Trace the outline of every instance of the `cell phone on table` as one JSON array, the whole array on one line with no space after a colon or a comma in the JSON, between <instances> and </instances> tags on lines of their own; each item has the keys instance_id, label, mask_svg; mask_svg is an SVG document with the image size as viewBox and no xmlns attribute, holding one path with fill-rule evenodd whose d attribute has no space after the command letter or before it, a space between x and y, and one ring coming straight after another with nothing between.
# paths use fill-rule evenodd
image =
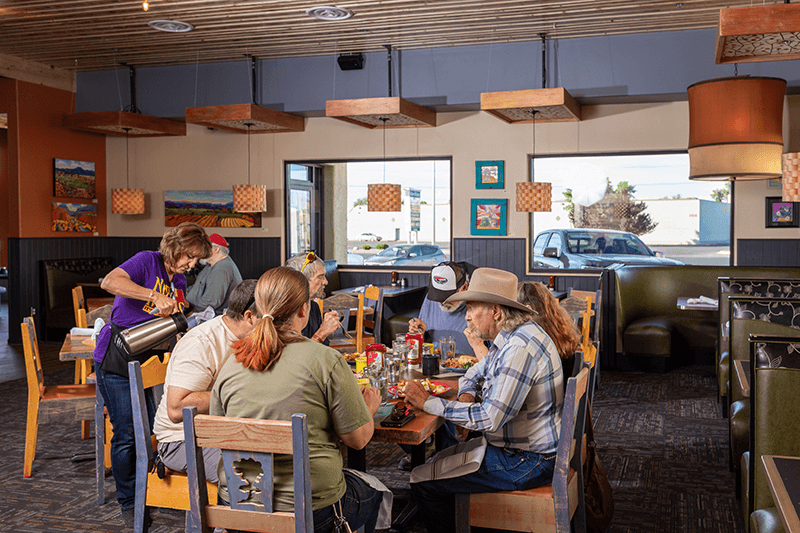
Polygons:
<instances>
[{"instance_id":1,"label":"cell phone on table","mask_svg":"<svg viewBox=\"0 0 800 533\"><path fill-rule=\"evenodd\" d=\"M403 426L413 419L417 416L407 408L403 402L399 402L394 408L389 416L381 422L381 426L386 427L394 427L398 428Z\"/></svg>"}]
</instances>

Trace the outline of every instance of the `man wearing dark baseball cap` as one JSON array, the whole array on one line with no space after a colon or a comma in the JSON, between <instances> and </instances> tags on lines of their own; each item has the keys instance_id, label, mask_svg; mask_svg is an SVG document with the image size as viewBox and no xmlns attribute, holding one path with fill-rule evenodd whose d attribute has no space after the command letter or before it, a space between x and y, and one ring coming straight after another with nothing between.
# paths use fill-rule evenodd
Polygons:
<instances>
[{"instance_id":1,"label":"man wearing dark baseball cap","mask_svg":"<svg viewBox=\"0 0 800 533\"><path fill-rule=\"evenodd\" d=\"M211 234L209 238L212 244L212 254L208 259L200 261L205 267L198 276L196 281L187 292L186 300L192 304L194 312L203 311L209 306L214 309L215 315L220 315L228 305L228 300L232 291L243 281L238 268L229 255L229 246L227 240L219 234Z\"/></svg>"},{"instance_id":2,"label":"man wearing dark baseball cap","mask_svg":"<svg viewBox=\"0 0 800 533\"><path fill-rule=\"evenodd\" d=\"M426 338L426 342L438 343L442 337L453 337L456 341L456 354L474 354L474 346L483 342L477 337L465 331L468 327L465 317L466 309L462 302L447 305L444 301L458 292L467 290L470 275L475 268L466 262L444 262L439 264L432 269L427 294L421 308L419 317L409 320L409 333L422 333Z\"/></svg>"}]
</instances>

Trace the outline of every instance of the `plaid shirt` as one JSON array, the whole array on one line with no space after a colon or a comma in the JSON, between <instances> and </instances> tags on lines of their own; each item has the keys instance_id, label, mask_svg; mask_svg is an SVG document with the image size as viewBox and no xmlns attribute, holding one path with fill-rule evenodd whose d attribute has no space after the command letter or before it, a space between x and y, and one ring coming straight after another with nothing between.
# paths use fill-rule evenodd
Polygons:
<instances>
[{"instance_id":1,"label":"plaid shirt","mask_svg":"<svg viewBox=\"0 0 800 533\"><path fill-rule=\"evenodd\" d=\"M476 403L466 403L430 396L424 406L424 410L471 430L482 431L490 444L499 447L513 448L545 454L555 453L557 449L563 404L563 374L560 359L554 343L536 323L528 322L512 332L501 331L494 340L488 354L459 380L459 395L466 393L481 399ZM478 389L481 378L483 382L479 396Z\"/></svg>"}]
</instances>

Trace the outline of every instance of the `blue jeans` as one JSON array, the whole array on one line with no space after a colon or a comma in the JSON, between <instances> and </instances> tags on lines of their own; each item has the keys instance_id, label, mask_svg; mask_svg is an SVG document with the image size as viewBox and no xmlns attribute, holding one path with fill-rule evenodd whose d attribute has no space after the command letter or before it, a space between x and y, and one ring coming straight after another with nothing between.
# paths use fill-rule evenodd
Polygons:
<instances>
[{"instance_id":1,"label":"blue jeans","mask_svg":"<svg viewBox=\"0 0 800 533\"><path fill-rule=\"evenodd\" d=\"M106 406L113 429L113 436L111 440L111 455L112 471L116 485L117 499L122 509L127 510L133 508L135 499L135 488L136 456L130 386L128 378L96 369L97 387L100 391ZM152 389L146 389L145 394L149 423L152 428L156 407Z\"/></svg>"},{"instance_id":2,"label":"blue jeans","mask_svg":"<svg viewBox=\"0 0 800 533\"><path fill-rule=\"evenodd\" d=\"M374 533L383 495L368 485L358 477L347 471L343 471L347 487L341 502L342 511L353 533L364 525L365 533ZM334 516L333 505L313 511L314 533L332 533L334 526ZM218 505L228 506L229 503L218 496ZM244 533L234 530L228 530L229 533ZM336 511L339 512L339 504L336 502Z\"/></svg>"},{"instance_id":3,"label":"blue jeans","mask_svg":"<svg viewBox=\"0 0 800 533\"><path fill-rule=\"evenodd\" d=\"M508 448L501 448L489 445L483 462L478 471L458 477L449 479L434 480L411 484L412 499L419 505L423 520L429 533L452 533L455 529L455 494L494 492L516 490L525 490L546 484L552 481L555 459L555 453L545 458L541 454Z\"/></svg>"}]
</instances>

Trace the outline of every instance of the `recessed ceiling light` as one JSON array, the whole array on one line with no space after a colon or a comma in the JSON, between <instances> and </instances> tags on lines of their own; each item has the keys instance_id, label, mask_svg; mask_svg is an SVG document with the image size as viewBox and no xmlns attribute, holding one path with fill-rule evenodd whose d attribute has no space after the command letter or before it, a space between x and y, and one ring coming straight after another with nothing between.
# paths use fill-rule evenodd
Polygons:
<instances>
[{"instance_id":1,"label":"recessed ceiling light","mask_svg":"<svg viewBox=\"0 0 800 533\"><path fill-rule=\"evenodd\" d=\"M306 14L319 20L328 21L333 21L344 20L352 17L354 13L352 11L342 8L331 6L321 6L319 7L314 7L306 10Z\"/></svg>"},{"instance_id":2,"label":"recessed ceiling light","mask_svg":"<svg viewBox=\"0 0 800 533\"><path fill-rule=\"evenodd\" d=\"M162 20L154 20L149 22L148 21L148 26L154 29L161 31L175 33L189 32L194 29L192 25L180 21Z\"/></svg>"}]
</instances>

